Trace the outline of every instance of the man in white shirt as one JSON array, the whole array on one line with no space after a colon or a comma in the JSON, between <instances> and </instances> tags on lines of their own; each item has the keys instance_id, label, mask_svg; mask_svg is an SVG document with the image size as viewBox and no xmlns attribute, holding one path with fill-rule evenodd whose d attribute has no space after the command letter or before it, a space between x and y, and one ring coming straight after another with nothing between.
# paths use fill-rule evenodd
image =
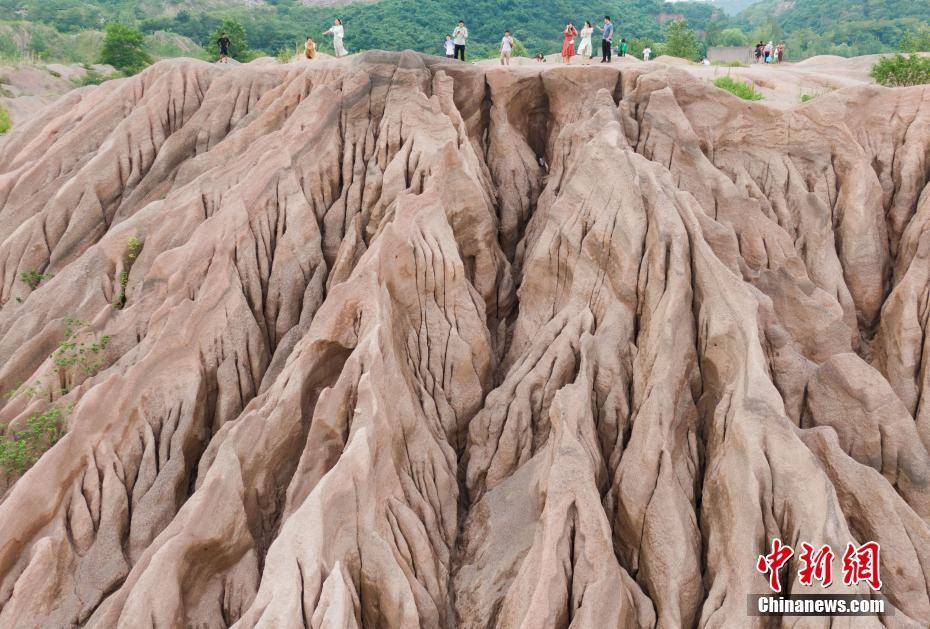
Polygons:
<instances>
[{"instance_id":1,"label":"man in white shirt","mask_svg":"<svg viewBox=\"0 0 930 629\"><path fill-rule=\"evenodd\" d=\"M512 54L512 50L514 45L514 41L509 31L505 31L501 44L500 57L501 65L505 65L509 66Z\"/></svg>"},{"instance_id":2,"label":"man in white shirt","mask_svg":"<svg viewBox=\"0 0 930 629\"><path fill-rule=\"evenodd\" d=\"M458 25L453 32L454 52L455 59L461 59L464 63L465 59L465 47L468 37L468 31L465 25L464 21L459 21Z\"/></svg>"},{"instance_id":3,"label":"man in white shirt","mask_svg":"<svg viewBox=\"0 0 930 629\"><path fill-rule=\"evenodd\" d=\"M643 57L644 61L648 61L650 60L651 52L652 52L650 47L647 47L643 49Z\"/></svg>"}]
</instances>

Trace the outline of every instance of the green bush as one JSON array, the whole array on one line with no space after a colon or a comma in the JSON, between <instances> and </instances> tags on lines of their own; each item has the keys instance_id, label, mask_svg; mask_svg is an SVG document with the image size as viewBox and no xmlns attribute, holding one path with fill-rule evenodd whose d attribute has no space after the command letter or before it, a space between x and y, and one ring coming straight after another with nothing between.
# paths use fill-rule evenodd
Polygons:
<instances>
[{"instance_id":1,"label":"green bush","mask_svg":"<svg viewBox=\"0 0 930 629\"><path fill-rule=\"evenodd\" d=\"M930 83L930 58L912 54L905 56L901 54L883 57L872 67L870 74L876 82L887 87L899 87L921 85Z\"/></svg>"},{"instance_id":2,"label":"green bush","mask_svg":"<svg viewBox=\"0 0 930 629\"><path fill-rule=\"evenodd\" d=\"M100 58L100 63L110 65L127 75L131 75L139 72L152 62L152 57L145 51L145 41L141 32L129 26L115 22L107 24L106 33Z\"/></svg>"},{"instance_id":3,"label":"green bush","mask_svg":"<svg viewBox=\"0 0 930 629\"><path fill-rule=\"evenodd\" d=\"M713 83L716 87L727 91L736 96L745 100L757 101L763 99L763 95L757 91L754 84L736 80L728 75L715 79Z\"/></svg>"},{"instance_id":4,"label":"green bush","mask_svg":"<svg viewBox=\"0 0 930 629\"><path fill-rule=\"evenodd\" d=\"M58 407L54 406L42 412L35 413L28 418L24 428L12 431L0 438L0 465L8 474L22 475L50 448L63 436L66 412Z\"/></svg>"},{"instance_id":5,"label":"green bush","mask_svg":"<svg viewBox=\"0 0 930 629\"><path fill-rule=\"evenodd\" d=\"M84 322L76 319L68 318L65 322L64 338L59 345L58 349L53 353L52 358L58 372L62 374L70 367L78 367L87 376L94 376L103 366L102 360L97 360L98 355L104 352L108 346L110 340L110 336L102 336L88 344L78 339L77 334L78 329L84 326Z\"/></svg>"},{"instance_id":6,"label":"green bush","mask_svg":"<svg viewBox=\"0 0 930 629\"><path fill-rule=\"evenodd\" d=\"M128 285L129 277L129 273L142 248L142 243L136 236L132 236L127 239L126 258L126 269L120 273L119 280L120 291L115 302L113 304L114 308L119 309L125 308L126 300L126 289Z\"/></svg>"},{"instance_id":7,"label":"green bush","mask_svg":"<svg viewBox=\"0 0 930 629\"><path fill-rule=\"evenodd\" d=\"M0 135L2 135L9 131L12 127L12 122L10 118L9 114L5 108L0 105Z\"/></svg>"},{"instance_id":8,"label":"green bush","mask_svg":"<svg viewBox=\"0 0 930 629\"><path fill-rule=\"evenodd\" d=\"M84 75L81 77L73 79L73 83L77 86L82 87L92 85L98 85L117 77L112 74L104 74L99 72L88 64L84 65L86 71Z\"/></svg>"}]
</instances>

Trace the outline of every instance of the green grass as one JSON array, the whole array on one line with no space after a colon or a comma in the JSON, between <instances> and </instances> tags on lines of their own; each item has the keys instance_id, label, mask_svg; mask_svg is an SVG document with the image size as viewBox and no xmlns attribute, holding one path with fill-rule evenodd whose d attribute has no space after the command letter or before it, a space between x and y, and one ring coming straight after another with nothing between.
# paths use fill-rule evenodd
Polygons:
<instances>
[{"instance_id":1,"label":"green grass","mask_svg":"<svg viewBox=\"0 0 930 629\"><path fill-rule=\"evenodd\" d=\"M713 66L728 67L746 67L745 64L738 61L721 61L713 61L712 64Z\"/></svg>"},{"instance_id":2,"label":"green grass","mask_svg":"<svg viewBox=\"0 0 930 629\"><path fill-rule=\"evenodd\" d=\"M0 105L0 135L2 135L9 131L12 127L12 123L11 119L7 110Z\"/></svg>"},{"instance_id":3,"label":"green grass","mask_svg":"<svg viewBox=\"0 0 930 629\"><path fill-rule=\"evenodd\" d=\"M755 85L747 82L735 80L731 76L727 75L718 78L714 80L713 84L717 87L745 100L758 101L763 99L763 95L756 91Z\"/></svg>"}]
</instances>

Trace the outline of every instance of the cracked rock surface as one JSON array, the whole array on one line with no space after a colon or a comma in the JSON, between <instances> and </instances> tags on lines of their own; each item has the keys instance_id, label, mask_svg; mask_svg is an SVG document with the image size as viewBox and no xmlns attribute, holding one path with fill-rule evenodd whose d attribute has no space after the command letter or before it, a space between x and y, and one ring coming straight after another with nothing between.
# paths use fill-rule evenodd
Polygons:
<instances>
[{"instance_id":1,"label":"cracked rock surface","mask_svg":"<svg viewBox=\"0 0 930 629\"><path fill-rule=\"evenodd\" d=\"M930 89L853 86L783 111L735 98L672 66L472 67L412 53L369 52L346 61L225 68L191 60L161 61L138 76L73 93L14 130L0 145L0 391L0 423L8 435L48 408L63 408L67 433L24 474L0 477L0 627L463 627L928 627L930 616ZM746 616L747 595L768 591L754 564L775 536L792 545L879 542L888 614L861 618L762 618ZM56 361L67 320L80 320L71 339L82 348L106 336L90 364ZM793 593L824 592L798 583L794 559L782 582ZM839 583L829 592L871 595L868 586ZM44 276L34 290L19 278L30 271Z\"/></svg>"}]
</instances>

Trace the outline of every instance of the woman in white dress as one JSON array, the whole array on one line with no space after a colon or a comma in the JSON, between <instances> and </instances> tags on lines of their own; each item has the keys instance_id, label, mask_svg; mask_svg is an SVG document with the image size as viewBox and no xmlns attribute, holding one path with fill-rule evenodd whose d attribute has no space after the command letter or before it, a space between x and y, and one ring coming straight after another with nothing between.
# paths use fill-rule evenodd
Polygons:
<instances>
[{"instance_id":1,"label":"woman in white dress","mask_svg":"<svg viewBox=\"0 0 930 629\"><path fill-rule=\"evenodd\" d=\"M333 44L336 56L341 57L348 54L343 44L344 30L341 19L336 18L333 27L322 34L327 35L332 34L333 38Z\"/></svg>"},{"instance_id":2,"label":"woman in white dress","mask_svg":"<svg viewBox=\"0 0 930 629\"><path fill-rule=\"evenodd\" d=\"M592 55L592 44L591 40L593 32L593 26L590 22L586 20L584 26L580 32L580 44L576 54L582 57L583 63L586 64L590 62Z\"/></svg>"}]
</instances>

